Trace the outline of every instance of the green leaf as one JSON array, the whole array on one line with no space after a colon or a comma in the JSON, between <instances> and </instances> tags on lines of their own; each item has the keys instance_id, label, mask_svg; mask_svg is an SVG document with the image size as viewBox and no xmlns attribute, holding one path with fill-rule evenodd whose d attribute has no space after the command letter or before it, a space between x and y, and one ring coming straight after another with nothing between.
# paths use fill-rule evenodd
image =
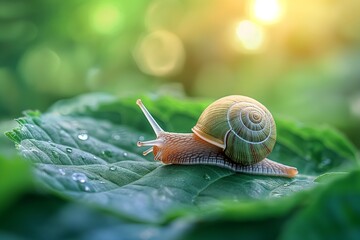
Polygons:
<instances>
[{"instance_id":1,"label":"green leaf","mask_svg":"<svg viewBox=\"0 0 360 240\"><path fill-rule=\"evenodd\" d=\"M295 153L296 157L292 159L296 164L300 172L311 175L318 175L330 171L346 171L351 170L354 166L359 167L359 162L355 147L341 134L337 131L327 126L310 126L300 123L288 120L281 119L277 119L277 131L278 135L277 144L280 148L280 154L279 158L284 158L280 155L286 152L287 149ZM273 154L277 153L276 148ZM288 161L286 164L290 164Z\"/></svg>"},{"instance_id":2,"label":"green leaf","mask_svg":"<svg viewBox=\"0 0 360 240\"><path fill-rule=\"evenodd\" d=\"M357 170L348 175L337 180L332 184L323 189L310 206L296 216L285 226L282 239L359 239L360 235L360 204L360 171Z\"/></svg>"},{"instance_id":3,"label":"green leaf","mask_svg":"<svg viewBox=\"0 0 360 240\"><path fill-rule=\"evenodd\" d=\"M294 179L237 174L228 170L212 166L190 166L164 165L153 161L151 156L145 158L141 155L143 150L135 146L139 138L150 139L155 137L142 114L135 104L135 98L119 99L103 94L94 94L61 101L54 105L47 114L36 113L27 115L19 121L20 127L6 134L15 142L23 156L34 164L35 172L39 183L61 196L101 208L133 221L158 223L166 221L178 216L196 213L212 205L226 200L234 203L252 199L269 199L292 195L293 193L314 187L314 176L329 170L345 169L356 164L356 154L344 138L327 130L329 139L323 141L317 128L296 125L289 122L278 121L279 141L270 157L274 160L297 167L301 173ZM170 98L142 99L163 128L169 131L183 132L188 131L195 123L206 103L199 103L189 100L177 100ZM303 135L304 128L309 134L312 130L314 134Z\"/></svg>"},{"instance_id":4,"label":"green leaf","mask_svg":"<svg viewBox=\"0 0 360 240\"><path fill-rule=\"evenodd\" d=\"M345 172L329 172L321 175L314 179L315 182L323 184L331 183L331 182L347 175L349 173Z\"/></svg>"},{"instance_id":5,"label":"green leaf","mask_svg":"<svg viewBox=\"0 0 360 240\"><path fill-rule=\"evenodd\" d=\"M163 226L126 222L112 215L86 207L86 206L74 203L70 203L53 197L35 194L26 195L5 212L0 215L0 239L34 239L43 240L82 239L86 240L97 239L119 240L120 239L152 239L163 240L177 239L187 227L189 223L183 222L176 222Z\"/></svg>"}]
</instances>

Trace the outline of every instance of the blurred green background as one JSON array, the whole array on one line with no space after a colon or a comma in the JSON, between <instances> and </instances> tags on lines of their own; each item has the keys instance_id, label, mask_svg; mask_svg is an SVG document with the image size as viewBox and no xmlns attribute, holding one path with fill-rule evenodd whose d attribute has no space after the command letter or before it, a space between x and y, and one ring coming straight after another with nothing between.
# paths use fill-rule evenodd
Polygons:
<instances>
[{"instance_id":1,"label":"blurred green background","mask_svg":"<svg viewBox=\"0 0 360 240\"><path fill-rule=\"evenodd\" d=\"M284 116L311 123L333 125L349 136L356 145L360 146L360 34L360 0L333 1L329 0L310 1L244 0L182 0L123 1L107 0L103 1L79 0L64 1L48 0L0 0L0 122L19 117L24 109L38 109L43 111L56 100L94 91L110 92L117 95L152 93L163 94L183 94L193 97L219 97L231 94L238 94L250 96L262 102L277 116Z\"/></svg>"}]
</instances>

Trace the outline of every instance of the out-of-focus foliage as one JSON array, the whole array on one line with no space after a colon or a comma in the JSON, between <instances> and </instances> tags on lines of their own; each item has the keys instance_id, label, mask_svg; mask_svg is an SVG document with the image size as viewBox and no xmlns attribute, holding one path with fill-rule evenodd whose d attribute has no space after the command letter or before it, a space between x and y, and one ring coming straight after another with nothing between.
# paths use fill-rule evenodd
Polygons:
<instances>
[{"instance_id":1,"label":"out-of-focus foliage","mask_svg":"<svg viewBox=\"0 0 360 240\"><path fill-rule=\"evenodd\" d=\"M18 195L21 195L25 190L29 188L31 180L31 176L28 164L22 159L16 158L11 159L7 159L0 155L0 172L1 176L0 187L0 214L9 206L11 206L13 201L17 199Z\"/></svg>"},{"instance_id":2,"label":"out-of-focus foliage","mask_svg":"<svg viewBox=\"0 0 360 240\"><path fill-rule=\"evenodd\" d=\"M272 156L286 161L304 161L298 165L300 172L315 175L332 170L345 172L321 174L315 181L316 188L283 198L270 200L243 202L235 200L208 208L189 217L186 208L167 216L167 222L161 225L131 222L110 214L72 203L69 196L61 191L61 185L46 189L30 172L29 167L17 154L13 145L5 136L0 135L0 238L9 239L13 238L60 239L68 238L87 239L168 239L185 238L190 239L232 237L293 239L307 237L359 238L359 173L354 147L328 125L333 125L349 136L356 145L360 147L360 13L360 0L331 1L271 0L134 0L130 1L110 0L99 1L91 0L58 1L54 0L0 0L0 134L15 127L15 122L9 120L21 115L23 109L43 110L56 100L70 97L89 92L109 92L118 96L131 95L121 101L122 111L114 98L107 95L92 95L58 103L49 110L50 115L76 113L75 119L84 114L92 121L102 115L100 127L107 119L114 124L125 123L146 134L148 130L141 119L135 118L133 97L149 93L155 98L160 95L203 97L208 99L197 104L187 98L177 101L170 97L159 100L150 108L168 130L188 132L191 124L209 99L231 94L240 94L253 97L266 105L278 121L279 142ZM39 112L28 112L28 119L43 118ZM67 124L62 115L51 124ZM216 186L230 197L235 193ZM9 136L19 143L21 139L15 133ZM102 104L100 114L96 109L98 101ZM355 169L349 174L346 167L351 165ZM30 157L32 161L46 159L41 154L38 159ZM68 199L62 199L50 194L55 193ZM68 173L58 170L58 177ZM119 140L117 135L112 135L112 140ZM312 123L303 125L298 121ZM119 117L120 111L127 112ZM54 144L46 141L44 145Z\"/></svg>"},{"instance_id":3,"label":"out-of-focus foliage","mask_svg":"<svg viewBox=\"0 0 360 240\"><path fill-rule=\"evenodd\" d=\"M15 116L24 109L33 108L43 110L56 99L91 91L107 91L123 95L151 91L166 93L183 89L188 96L217 97L229 94L241 94L251 96L261 101L276 115L283 115L303 121L334 125L350 136L356 144L360 147L360 124L360 38L360 16L357 11L360 7L360 2L356 0L333 1L239 0L185 0L118 1L114 0L96 1L75 0L71 1L27 0L1 0L0 8L0 119L8 119Z\"/></svg>"}]
</instances>

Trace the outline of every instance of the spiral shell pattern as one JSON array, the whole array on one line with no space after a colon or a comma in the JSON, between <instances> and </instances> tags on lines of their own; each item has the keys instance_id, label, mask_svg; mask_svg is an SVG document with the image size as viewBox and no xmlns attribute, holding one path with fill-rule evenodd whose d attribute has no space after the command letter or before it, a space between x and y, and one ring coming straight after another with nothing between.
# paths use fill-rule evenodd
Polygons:
<instances>
[{"instance_id":1,"label":"spiral shell pattern","mask_svg":"<svg viewBox=\"0 0 360 240\"><path fill-rule=\"evenodd\" d=\"M268 156L274 147L276 139L276 129L274 120L270 112L259 102L251 98L243 96L227 96L216 101L207 107L202 114L193 130L194 133L204 140L223 148L225 153L230 159L243 165L248 165L256 163L262 160Z\"/></svg>"}]
</instances>

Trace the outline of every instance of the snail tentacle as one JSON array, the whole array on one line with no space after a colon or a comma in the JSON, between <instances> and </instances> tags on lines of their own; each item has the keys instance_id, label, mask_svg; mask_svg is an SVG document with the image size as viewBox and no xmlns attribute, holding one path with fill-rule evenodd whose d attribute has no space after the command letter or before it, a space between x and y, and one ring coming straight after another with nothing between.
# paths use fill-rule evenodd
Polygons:
<instances>
[{"instance_id":1,"label":"snail tentacle","mask_svg":"<svg viewBox=\"0 0 360 240\"><path fill-rule=\"evenodd\" d=\"M152 147L148 149L143 152L143 156L145 156L152 152L153 152L153 147Z\"/></svg>"},{"instance_id":2,"label":"snail tentacle","mask_svg":"<svg viewBox=\"0 0 360 240\"><path fill-rule=\"evenodd\" d=\"M157 138L157 139L146 141L138 141L137 144L138 147L147 146L161 146L163 143L163 139L161 138Z\"/></svg>"},{"instance_id":3,"label":"snail tentacle","mask_svg":"<svg viewBox=\"0 0 360 240\"><path fill-rule=\"evenodd\" d=\"M155 120L144 105L143 104L140 98L136 102L136 103L140 108L144 114L154 131L157 137L164 131Z\"/></svg>"}]
</instances>

